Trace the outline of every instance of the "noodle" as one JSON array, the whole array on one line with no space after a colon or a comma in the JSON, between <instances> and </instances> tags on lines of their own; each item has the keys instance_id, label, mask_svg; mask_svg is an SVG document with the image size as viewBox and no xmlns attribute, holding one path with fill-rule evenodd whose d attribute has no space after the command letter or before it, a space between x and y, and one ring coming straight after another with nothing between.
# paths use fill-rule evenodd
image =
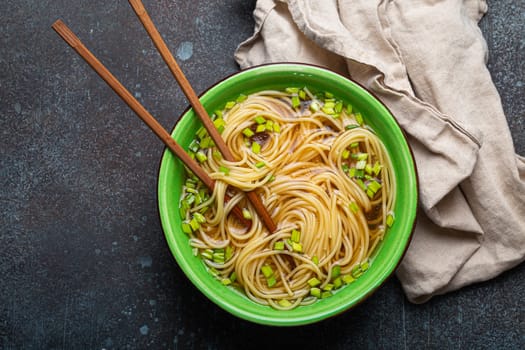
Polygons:
<instances>
[{"instance_id":1,"label":"noodle","mask_svg":"<svg viewBox=\"0 0 525 350\"><path fill-rule=\"evenodd\" d=\"M352 282L367 270L374 250L383 238L387 228L392 225L396 189L394 175L389 157L381 141L369 127L364 124L361 115L328 93L314 95L308 89L289 88L284 91L264 91L241 97L236 101L228 103L223 111L214 113L214 122L237 162L228 162L223 160L204 129L199 129L197 136L190 146L190 151L216 182L215 192L209 193L193 174L188 173L180 205L184 231L188 234L195 254L202 257L210 272L225 285L238 286L253 301L279 309L291 309L331 295L339 288ZM242 192L255 190L278 226L276 232L269 234ZM240 207L247 218L252 220L251 228L243 227L236 218L228 214L235 205ZM224 204L226 193L233 199Z\"/></svg>"}]
</instances>

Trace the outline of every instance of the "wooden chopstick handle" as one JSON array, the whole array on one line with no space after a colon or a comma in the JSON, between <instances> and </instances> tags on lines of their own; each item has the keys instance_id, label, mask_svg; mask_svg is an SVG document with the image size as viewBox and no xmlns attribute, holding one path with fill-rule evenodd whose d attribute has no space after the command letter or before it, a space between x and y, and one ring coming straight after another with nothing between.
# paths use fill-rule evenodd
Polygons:
<instances>
[{"instance_id":1,"label":"wooden chopstick handle","mask_svg":"<svg viewBox=\"0 0 525 350\"><path fill-rule=\"evenodd\" d=\"M177 157L210 189L213 190L215 186L215 182L185 151L158 122L142 105L83 44L77 36L61 20L57 20L51 27L92 67L99 75L149 127ZM231 211L245 224L251 224L242 216L242 210L236 206ZM225 199L228 201L229 197Z\"/></svg>"},{"instance_id":2,"label":"wooden chopstick handle","mask_svg":"<svg viewBox=\"0 0 525 350\"><path fill-rule=\"evenodd\" d=\"M130 4L152 40L157 49L178 83L193 109L201 120L204 126L213 140L216 140L221 137L204 107L200 102L197 95L176 61L164 40L158 31L151 18L147 12L141 0L128 0ZM226 160L233 161L234 159L233 155L224 142L220 143L215 142L217 147Z\"/></svg>"},{"instance_id":3,"label":"wooden chopstick handle","mask_svg":"<svg viewBox=\"0 0 525 350\"><path fill-rule=\"evenodd\" d=\"M143 106L85 46L75 34L69 29L67 25L60 20L58 20L51 26L99 75L124 101L146 124L163 142L185 165L208 187L213 189L215 184L214 181L185 151L147 110Z\"/></svg>"},{"instance_id":4,"label":"wooden chopstick handle","mask_svg":"<svg viewBox=\"0 0 525 350\"><path fill-rule=\"evenodd\" d=\"M191 85L185 76L147 12L141 0L128 0L151 39L172 73L195 112L200 119L210 136L215 142L216 146L226 160L232 162L236 161L232 153L220 135ZM272 233L276 230L276 226L259 197L254 191L247 192L247 197L254 207L267 229Z\"/></svg>"}]
</instances>

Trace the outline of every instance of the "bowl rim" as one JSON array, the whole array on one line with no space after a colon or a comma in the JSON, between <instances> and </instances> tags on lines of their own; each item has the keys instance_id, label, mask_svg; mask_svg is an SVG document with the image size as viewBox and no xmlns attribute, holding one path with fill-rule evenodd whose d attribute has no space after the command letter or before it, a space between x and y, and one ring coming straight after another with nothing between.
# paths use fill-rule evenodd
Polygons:
<instances>
[{"instance_id":1,"label":"bowl rim","mask_svg":"<svg viewBox=\"0 0 525 350\"><path fill-rule=\"evenodd\" d=\"M235 307L227 307L213 298L204 288L195 283L194 279L189 274L181 265L172 248L165 229L161 212L160 191L160 177L165 155L169 150L166 146L164 147L159 160L157 174L157 188L156 192L157 206L157 212L161 226L162 231L170 252L178 267L191 283L192 287L196 289L215 305L224 311L241 319L265 326L300 326L318 322L335 317L358 306L364 302L389 280L392 278L403 259L412 241L418 217L420 213L420 208L419 203L420 197L418 169L416 164L412 147L408 141L407 135L395 116L385 103L373 92L360 83L349 77L335 71L327 67L310 63L288 61L284 62L265 63L238 70L221 78L203 90L198 96L200 99L211 90L222 83L240 74L251 71L265 68L266 67L292 67L294 66L319 69L338 76L351 82L370 95L386 110L401 133L408 149L410 166L414 174L414 194L415 206L410 231L406 235L406 242L400 255L389 273L383 277L381 281L361 295L359 299L354 303L340 309L336 312L315 319L296 318L291 321L264 317L260 318L254 317L249 317L243 312L238 311ZM175 121L169 135L172 135L182 119L193 107L188 104Z\"/></svg>"}]
</instances>

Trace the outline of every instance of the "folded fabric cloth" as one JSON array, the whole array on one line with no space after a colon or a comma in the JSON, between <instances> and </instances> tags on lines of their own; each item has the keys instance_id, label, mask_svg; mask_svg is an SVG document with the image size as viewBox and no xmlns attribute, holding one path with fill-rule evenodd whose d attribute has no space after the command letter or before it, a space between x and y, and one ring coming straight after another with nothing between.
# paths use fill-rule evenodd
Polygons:
<instances>
[{"instance_id":1,"label":"folded fabric cloth","mask_svg":"<svg viewBox=\"0 0 525 350\"><path fill-rule=\"evenodd\" d=\"M255 23L254 35L238 46L235 57L241 68L272 62L305 62L324 66L350 77L369 89L387 105L407 134L417 164L420 184L420 213L412 242L396 273L409 300L418 303L469 284L489 279L522 262L525 256L525 158L516 155L499 97L486 66L487 48L477 23L487 10L486 1L479 0L258 0L254 13Z\"/></svg>"}]
</instances>

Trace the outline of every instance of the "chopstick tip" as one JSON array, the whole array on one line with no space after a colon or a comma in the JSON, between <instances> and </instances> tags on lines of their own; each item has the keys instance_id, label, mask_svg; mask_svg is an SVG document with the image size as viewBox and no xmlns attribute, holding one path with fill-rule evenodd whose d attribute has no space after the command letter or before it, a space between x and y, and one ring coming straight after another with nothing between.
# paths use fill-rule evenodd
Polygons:
<instances>
[{"instance_id":1,"label":"chopstick tip","mask_svg":"<svg viewBox=\"0 0 525 350\"><path fill-rule=\"evenodd\" d=\"M54 30L55 29L59 27L64 25L63 21L61 19L57 19L51 26Z\"/></svg>"},{"instance_id":2,"label":"chopstick tip","mask_svg":"<svg viewBox=\"0 0 525 350\"><path fill-rule=\"evenodd\" d=\"M52 25L52 27L70 46L74 48L78 46L80 44L80 40L78 38L61 19L57 19Z\"/></svg>"},{"instance_id":3,"label":"chopstick tip","mask_svg":"<svg viewBox=\"0 0 525 350\"><path fill-rule=\"evenodd\" d=\"M144 14L145 10L146 11L142 1L138 0L128 0L128 1L134 10L139 16Z\"/></svg>"}]
</instances>

